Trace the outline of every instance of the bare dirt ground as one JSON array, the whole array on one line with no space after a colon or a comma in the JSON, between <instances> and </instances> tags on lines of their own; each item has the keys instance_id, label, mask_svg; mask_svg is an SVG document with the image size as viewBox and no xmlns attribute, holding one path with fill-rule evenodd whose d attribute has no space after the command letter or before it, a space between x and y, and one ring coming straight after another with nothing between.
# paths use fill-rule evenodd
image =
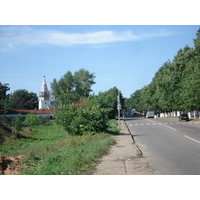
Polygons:
<instances>
[{"instance_id":1,"label":"bare dirt ground","mask_svg":"<svg viewBox=\"0 0 200 200\"><path fill-rule=\"evenodd\" d=\"M23 156L19 155L21 156L12 157L8 157L1 155L0 158L0 174L5 175L18 175L19 173L19 171L18 170L21 164L21 162L20 162L23 158Z\"/></svg>"},{"instance_id":2,"label":"bare dirt ground","mask_svg":"<svg viewBox=\"0 0 200 200\"><path fill-rule=\"evenodd\" d=\"M123 120L121 120L121 130L119 134L113 137L116 141L116 145L112 146L108 154L102 158L98 160L96 168L94 175L154 175L159 174L156 170L152 169L146 158L139 153L137 148L135 144L134 144L131 136Z\"/></svg>"}]
</instances>

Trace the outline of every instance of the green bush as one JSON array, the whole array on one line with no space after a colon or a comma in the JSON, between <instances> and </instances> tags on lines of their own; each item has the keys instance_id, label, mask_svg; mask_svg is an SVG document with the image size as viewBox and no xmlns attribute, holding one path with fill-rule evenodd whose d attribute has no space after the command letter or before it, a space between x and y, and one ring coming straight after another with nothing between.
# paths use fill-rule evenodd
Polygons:
<instances>
[{"instance_id":1,"label":"green bush","mask_svg":"<svg viewBox=\"0 0 200 200\"><path fill-rule=\"evenodd\" d=\"M32 127L36 125L42 125L47 123L48 121L49 120L45 118L40 116L39 118L34 114L33 113L29 113L26 117L24 123L25 126L29 126Z\"/></svg>"},{"instance_id":2,"label":"green bush","mask_svg":"<svg viewBox=\"0 0 200 200\"><path fill-rule=\"evenodd\" d=\"M25 119L24 124L26 126L30 126L31 127L38 124L39 122L39 121L36 115L32 113L28 113Z\"/></svg>"},{"instance_id":3,"label":"green bush","mask_svg":"<svg viewBox=\"0 0 200 200\"><path fill-rule=\"evenodd\" d=\"M12 125L14 128L14 133L17 134L22 128L22 118L21 114L19 114L14 118L12 120Z\"/></svg>"},{"instance_id":4,"label":"green bush","mask_svg":"<svg viewBox=\"0 0 200 200\"><path fill-rule=\"evenodd\" d=\"M97 133L102 132L107 130L108 126L108 120L109 122L108 115L109 109L103 108L100 107L100 105L92 101L87 99L88 100L83 100L78 102L60 106L59 107L56 112L56 120L57 124L63 126L67 132L71 135L96 134L94 133Z\"/></svg>"}]
</instances>

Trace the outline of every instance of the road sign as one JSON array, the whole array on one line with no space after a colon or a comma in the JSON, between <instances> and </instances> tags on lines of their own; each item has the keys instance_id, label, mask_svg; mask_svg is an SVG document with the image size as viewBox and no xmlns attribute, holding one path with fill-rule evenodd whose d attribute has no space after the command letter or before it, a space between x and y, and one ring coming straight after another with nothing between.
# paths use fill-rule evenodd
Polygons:
<instances>
[{"instance_id":1,"label":"road sign","mask_svg":"<svg viewBox=\"0 0 200 200\"><path fill-rule=\"evenodd\" d=\"M122 105L120 104L122 103L117 103L117 109L120 110Z\"/></svg>"}]
</instances>

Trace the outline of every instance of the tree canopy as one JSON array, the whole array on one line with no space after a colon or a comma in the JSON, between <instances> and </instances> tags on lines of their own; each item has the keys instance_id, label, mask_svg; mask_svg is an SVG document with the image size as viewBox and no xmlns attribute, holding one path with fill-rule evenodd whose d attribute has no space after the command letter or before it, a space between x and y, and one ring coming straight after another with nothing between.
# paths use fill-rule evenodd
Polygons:
<instances>
[{"instance_id":1,"label":"tree canopy","mask_svg":"<svg viewBox=\"0 0 200 200\"><path fill-rule=\"evenodd\" d=\"M9 96L7 94L8 91L10 90L9 85L8 83L2 84L0 81L0 109L3 109L7 107L8 102L8 98Z\"/></svg>"},{"instance_id":2,"label":"tree canopy","mask_svg":"<svg viewBox=\"0 0 200 200\"><path fill-rule=\"evenodd\" d=\"M168 61L164 63L161 67L155 74L150 84L136 91L132 94L130 98L129 103L132 107L141 112L146 110L149 108L153 108L158 111L167 111L178 110L187 111L200 110L200 97L199 99L200 91L200 29L199 29L194 40L194 48L190 48L187 44L184 48L179 50L172 61Z\"/></svg>"},{"instance_id":3,"label":"tree canopy","mask_svg":"<svg viewBox=\"0 0 200 200\"><path fill-rule=\"evenodd\" d=\"M32 92L28 92L28 91L24 89L19 89L21 90L17 90L13 92L10 96L9 100L10 104L10 108L13 109L33 109L38 108L38 99L37 94Z\"/></svg>"},{"instance_id":4,"label":"tree canopy","mask_svg":"<svg viewBox=\"0 0 200 200\"><path fill-rule=\"evenodd\" d=\"M69 71L57 81L56 79L53 79L53 81L51 84L52 92L53 94L56 98L56 102L59 103L68 103L73 102L76 100L80 100L81 98L88 97L91 91L92 91L91 88L94 83L95 85L94 77L95 79L94 73L90 73L90 72L84 69L80 69L80 70L76 72L73 74Z\"/></svg>"}]
</instances>

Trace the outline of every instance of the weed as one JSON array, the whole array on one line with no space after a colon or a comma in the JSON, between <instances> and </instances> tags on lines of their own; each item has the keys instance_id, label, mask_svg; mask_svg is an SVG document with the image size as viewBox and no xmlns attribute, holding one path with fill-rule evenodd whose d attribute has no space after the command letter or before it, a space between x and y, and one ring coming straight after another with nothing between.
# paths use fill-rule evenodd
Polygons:
<instances>
[{"instance_id":1,"label":"weed","mask_svg":"<svg viewBox=\"0 0 200 200\"><path fill-rule=\"evenodd\" d=\"M142 158L143 156L142 152L138 150L137 151L137 156L138 158Z\"/></svg>"},{"instance_id":2,"label":"weed","mask_svg":"<svg viewBox=\"0 0 200 200\"><path fill-rule=\"evenodd\" d=\"M150 169L151 168L149 162L146 162L146 169Z\"/></svg>"},{"instance_id":3,"label":"weed","mask_svg":"<svg viewBox=\"0 0 200 200\"><path fill-rule=\"evenodd\" d=\"M12 140L5 144L0 146L0 150L2 154L11 156L18 155L25 155L21 169L21 174L55 175L70 174L91 174L94 169L94 163L95 159L99 158L108 152L110 146L116 143L108 134L103 133L92 135L72 136L68 135L64 129L60 129L57 125L52 122L52 123L48 125L41 125L33 127L33 131L31 133L30 131L26 133L26 138L19 138Z\"/></svg>"}]
</instances>

